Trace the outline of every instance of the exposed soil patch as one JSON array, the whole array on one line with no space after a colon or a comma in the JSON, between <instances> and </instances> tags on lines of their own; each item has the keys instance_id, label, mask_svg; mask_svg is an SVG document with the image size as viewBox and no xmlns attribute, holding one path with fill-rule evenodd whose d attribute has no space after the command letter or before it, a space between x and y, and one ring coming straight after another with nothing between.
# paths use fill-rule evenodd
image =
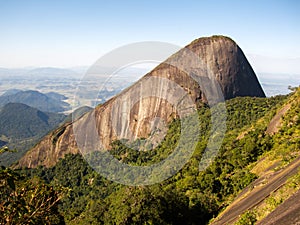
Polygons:
<instances>
[{"instance_id":1,"label":"exposed soil patch","mask_svg":"<svg viewBox=\"0 0 300 225\"><path fill-rule=\"evenodd\" d=\"M286 225L290 224L295 225L300 225L300 191L299 191L289 198L266 217L256 224L260 225Z\"/></svg>"}]
</instances>

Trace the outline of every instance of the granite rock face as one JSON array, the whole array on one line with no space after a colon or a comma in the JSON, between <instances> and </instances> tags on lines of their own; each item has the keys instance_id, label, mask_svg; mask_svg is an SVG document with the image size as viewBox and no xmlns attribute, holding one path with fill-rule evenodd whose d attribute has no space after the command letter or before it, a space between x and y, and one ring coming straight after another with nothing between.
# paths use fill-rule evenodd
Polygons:
<instances>
[{"instance_id":1,"label":"granite rock face","mask_svg":"<svg viewBox=\"0 0 300 225\"><path fill-rule=\"evenodd\" d=\"M18 167L35 167L39 165L52 166L67 153L76 153L88 151L89 147L95 148L95 144L108 150L112 141L118 139L126 139L132 141L137 138L152 138L154 144L164 137L160 132L164 130L169 122L174 118L183 116L203 103L213 104L225 99L229 99L239 96L245 96L266 97L253 70L242 51L234 41L227 37L221 36L214 36L197 39L173 55L131 86L104 104L97 107L75 122L66 124L48 135L19 161Z\"/></svg>"}]
</instances>

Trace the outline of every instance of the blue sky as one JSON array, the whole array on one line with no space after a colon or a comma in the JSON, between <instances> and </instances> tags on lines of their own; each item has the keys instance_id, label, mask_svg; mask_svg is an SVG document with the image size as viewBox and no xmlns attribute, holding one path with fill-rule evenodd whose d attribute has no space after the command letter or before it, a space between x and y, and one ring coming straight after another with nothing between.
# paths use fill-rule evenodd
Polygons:
<instances>
[{"instance_id":1,"label":"blue sky","mask_svg":"<svg viewBox=\"0 0 300 225\"><path fill-rule=\"evenodd\" d=\"M82 1L55 0L49 1L35 0L18 1L14 0L6 1L0 1L0 67L52 66L63 67L90 65L96 61L103 54L119 46L139 41L162 41L184 46L196 38L216 34L221 34L229 36L235 40L254 64L257 58L274 58L295 61L290 69L296 72L300 71L297 67L300 56L300 28L299 24L300 18L300 1L257 1L217 1L210 1L206 0L200 1L129 1ZM271 62L267 60L270 64L261 70L267 70L272 67Z\"/></svg>"}]
</instances>

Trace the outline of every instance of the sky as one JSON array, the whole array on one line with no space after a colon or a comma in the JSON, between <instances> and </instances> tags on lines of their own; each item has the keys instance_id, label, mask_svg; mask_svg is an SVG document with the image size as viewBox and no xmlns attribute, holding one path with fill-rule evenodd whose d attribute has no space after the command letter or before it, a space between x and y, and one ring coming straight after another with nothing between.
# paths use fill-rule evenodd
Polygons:
<instances>
[{"instance_id":1,"label":"sky","mask_svg":"<svg viewBox=\"0 0 300 225\"><path fill-rule=\"evenodd\" d=\"M0 5L0 67L12 68L25 67L64 67L87 66L91 65L104 54L122 45L144 41L162 41L182 46L186 45L196 38L218 34L229 36L240 46L255 69L266 72L300 73L300 28L299 24L300 18L300 1L280 0L276 1L260 0L246 1L240 0L222 1L218 0L212 1L207 0L183 1L156 0L146 1L139 0L115 1L88 0L84 1L68 0L24 0L1 0Z\"/></svg>"}]
</instances>

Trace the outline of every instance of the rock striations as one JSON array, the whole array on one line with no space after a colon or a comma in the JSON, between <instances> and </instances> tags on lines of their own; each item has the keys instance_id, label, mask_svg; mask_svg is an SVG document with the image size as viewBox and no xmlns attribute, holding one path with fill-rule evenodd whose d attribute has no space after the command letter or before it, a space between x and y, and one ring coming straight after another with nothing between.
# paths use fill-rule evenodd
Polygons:
<instances>
[{"instance_id":1,"label":"rock striations","mask_svg":"<svg viewBox=\"0 0 300 225\"><path fill-rule=\"evenodd\" d=\"M109 148L109 144L115 139L148 137L152 130L153 122L156 118L160 118L167 122L171 121L174 117L178 116L178 109L174 108L172 101L180 96L180 92L184 91L195 105L199 106L201 102L208 102L207 92L203 91L202 85L195 81L189 73L202 71L196 75L196 78L202 77L199 81L204 83L212 76L218 83L225 99L230 99L239 96L247 96L266 97L253 70L242 51L234 41L227 37L221 36L213 36L197 39L162 63L138 81L136 83L102 105L96 107L94 111L88 113L78 120L72 123L68 123L47 135L44 139L26 154L19 162L19 167L35 167L39 165L52 166L62 157L67 153L79 153L73 127L89 134L89 127L88 122L92 117L96 125L96 128L102 143L105 148ZM195 65L192 59L186 56L186 50L193 53L201 62L201 68L194 68ZM144 94L142 99L137 99L145 89L150 90L150 93ZM121 119L123 111L130 111L125 117L125 119ZM88 136L85 140L81 140L80 143L89 143ZM179 88L178 91L173 84L176 83ZM181 68L193 68L188 71ZM175 61L176 65L170 63Z\"/></svg>"}]
</instances>

